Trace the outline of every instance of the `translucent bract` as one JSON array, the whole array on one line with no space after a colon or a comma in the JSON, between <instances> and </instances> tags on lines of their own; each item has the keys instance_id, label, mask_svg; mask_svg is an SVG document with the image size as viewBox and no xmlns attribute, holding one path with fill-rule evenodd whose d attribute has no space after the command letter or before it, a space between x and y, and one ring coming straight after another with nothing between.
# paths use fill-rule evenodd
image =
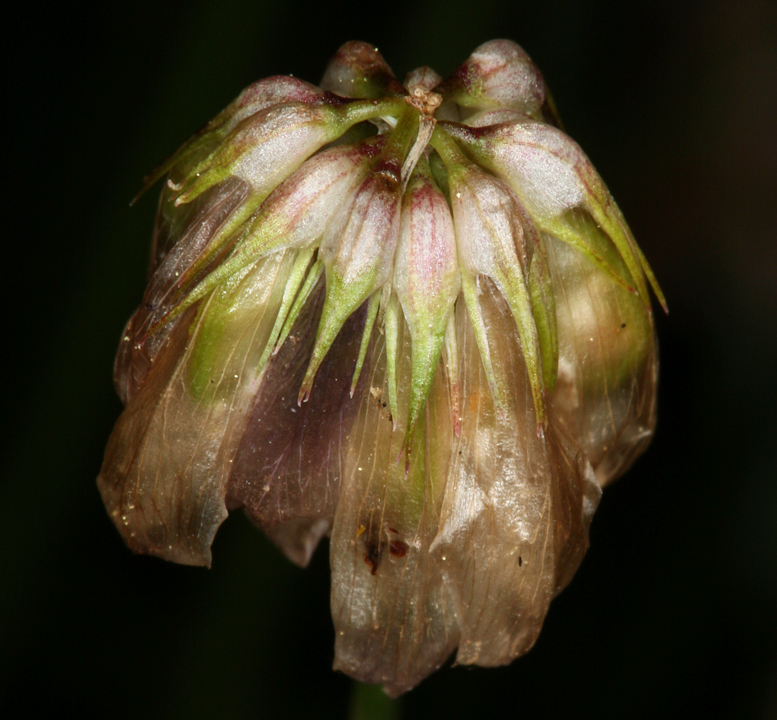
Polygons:
<instances>
[{"instance_id":1,"label":"translucent bract","mask_svg":"<svg viewBox=\"0 0 777 720\"><path fill-rule=\"evenodd\" d=\"M242 509L292 561L305 566L322 536L329 535L336 668L397 695L411 688L455 652L457 663L488 665L506 664L534 644L552 598L570 581L588 545L588 529L603 486L622 473L646 446L654 429L657 358L648 286L664 301L652 273L607 189L580 148L558 128L557 115L541 74L519 46L503 39L482 46L445 81L429 68L414 70L401 85L373 46L348 42L334 57L319 88L290 77L267 78L253 85L149 178L148 185L167 175L154 231L151 276L144 299L124 330L114 377L125 408L111 436L98 484L111 517L132 550L187 564L210 565L213 536L230 511Z\"/></svg>"}]
</instances>

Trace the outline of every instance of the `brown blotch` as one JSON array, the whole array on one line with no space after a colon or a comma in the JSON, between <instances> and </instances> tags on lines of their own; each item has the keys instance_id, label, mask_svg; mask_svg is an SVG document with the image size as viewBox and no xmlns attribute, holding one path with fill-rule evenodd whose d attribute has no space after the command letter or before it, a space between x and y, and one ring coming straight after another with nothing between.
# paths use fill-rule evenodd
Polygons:
<instances>
[{"instance_id":1,"label":"brown blotch","mask_svg":"<svg viewBox=\"0 0 777 720\"><path fill-rule=\"evenodd\" d=\"M408 553L409 547L407 544L400 540L392 540L389 545L389 550L392 556L399 558L403 557Z\"/></svg>"},{"instance_id":2,"label":"brown blotch","mask_svg":"<svg viewBox=\"0 0 777 720\"><path fill-rule=\"evenodd\" d=\"M376 575L379 563L379 547L377 544L370 542L366 542L366 550L364 556L364 562L370 566L371 575Z\"/></svg>"}]
</instances>

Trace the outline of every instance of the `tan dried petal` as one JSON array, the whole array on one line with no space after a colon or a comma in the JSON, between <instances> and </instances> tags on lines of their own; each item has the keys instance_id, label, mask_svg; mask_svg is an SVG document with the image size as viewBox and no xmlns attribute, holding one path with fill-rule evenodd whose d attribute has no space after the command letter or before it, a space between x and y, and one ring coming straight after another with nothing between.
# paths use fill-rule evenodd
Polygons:
<instances>
[{"instance_id":1,"label":"tan dried petal","mask_svg":"<svg viewBox=\"0 0 777 720\"><path fill-rule=\"evenodd\" d=\"M273 324L293 259L288 253L272 256L237 274L203 303L190 336L188 323L181 323L154 365L145 383L127 406L112 433L98 482L106 507L126 542L136 552L147 553L186 564L210 565L210 548L215 532L227 514L224 498L234 450L244 431L246 419L257 378L259 357Z\"/></svg>"},{"instance_id":2,"label":"tan dried petal","mask_svg":"<svg viewBox=\"0 0 777 720\"><path fill-rule=\"evenodd\" d=\"M497 380L510 390L503 413L496 412L469 320L462 308L457 310L461 376L462 428L454 447L443 499L440 530L429 552L442 568L446 584L456 599L462 634L456 661L463 664L504 665L533 646L552 598L570 578L586 550L589 524L600 493L585 459L573 442L562 434L551 416L544 440L536 435L531 391L515 325L504 298L488 283L484 283L481 303Z\"/></svg>"},{"instance_id":3,"label":"tan dried petal","mask_svg":"<svg viewBox=\"0 0 777 720\"><path fill-rule=\"evenodd\" d=\"M407 474L399 457L404 443L406 414L410 387L410 341L408 327L402 323L399 331L400 365L398 393L400 415L396 429L387 404L388 382L385 342L380 334L374 335L369 364L363 371L369 391L362 399L359 415L350 434L343 469L342 491L331 539L330 554L332 573L332 614L336 630L335 667L364 682L382 683L391 696L408 690L444 662L459 642L458 620L449 589L443 584L441 568L427 552L438 530L439 510L451 448L448 438L453 437L452 415L447 381L440 368L435 376L426 409L416 433L416 449Z\"/></svg>"},{"instance_id":4,"label":"tan dried petal","mask_svg":"<svg viewBox=\"0 0 777 720\"><path fill-rule=\"evenodd\" d=\"M642 453L652 437L656 419L657 352L651 312L638 297L625 292L587 258L554 238L547 237L546 241L554 283L560 354L558 382L550 402L567 431L576 437L594 469L597 481L603 486L626 471L636 457ZM588 237L604 251L608 242L590 218L584 224Z\"/></svg>"}]
</instances>

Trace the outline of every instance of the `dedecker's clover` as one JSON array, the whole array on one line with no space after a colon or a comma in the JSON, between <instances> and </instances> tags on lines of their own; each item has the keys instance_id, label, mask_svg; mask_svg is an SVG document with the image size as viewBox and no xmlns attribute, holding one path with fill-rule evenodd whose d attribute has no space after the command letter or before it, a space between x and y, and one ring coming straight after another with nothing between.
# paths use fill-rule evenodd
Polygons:
<instances>
[{"instance_id":1,"label":"dedecker's clover","mask_svg":"<svg viewBox=\"0 0 777 720\"><path fill-rule=\"evenodd\" d=\"M305 566L321 537L329 534L336 668L397 695L413 687L457 650L456 662L491 666L508 663L534 644L552 598L570 581L588 545L588 528L603 486L625 471L650 441L655 423L657 356L648 285L664 305L663 296L617 205L582 150L562 130L542 76L523 50L508 40L486 42L445 81L427 67L411 72L402 86L374 47L351 41L335 54L319 88L290 77L270 77L251 86L147 180L146 187L166 175L154 232L151 279L140 307L124 330L114 380L126 408L113 429L98 484L109 513L131 550L187 564L210 565L213 536L229 511L243 508L292 561Z\"/></svg>"}]
</instances>

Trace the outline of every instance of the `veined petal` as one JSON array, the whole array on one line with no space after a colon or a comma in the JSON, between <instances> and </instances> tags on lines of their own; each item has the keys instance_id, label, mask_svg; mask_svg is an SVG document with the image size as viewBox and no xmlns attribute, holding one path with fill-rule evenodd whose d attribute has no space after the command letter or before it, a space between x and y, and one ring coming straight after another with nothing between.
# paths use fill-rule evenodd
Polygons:
<instances>
[{"instance_id":1,"label":"veined petal","mask_svg":"<svg viewBox=\"0 0 777 720\"><path fill-rule=\"evenodd\" d=\"M301 249L315 246L320 242L326 227L343 203L347 202L370 169L369 161L377 156L384 146L383 138L373 138L354 146L338 146L322 152L309 159L274 191L245 225L228 258L194 287L187 288L183 282L174 302L160 309L156 319L161 322L180 313L230 276L262 255L289 248Z\"/></svg>"},{"instance_id":2,"label":"veined petal","mask_svg":"<svg viewBox=\"0 0 777 720\"><path fill-rule=\"evenodd\" d=\"M284 103L304 103L309 104L320 102L324 97L324 92L321 88L295 77L286 75L269 77L258 81L245 88L232 103L206 126L206 131L218 130L221 137L226 135L245 119L267 108Z\"/></svg>"},{"instance_id":3,"label":"veined petal","mask_svg":"<svg viewBox=\"0 0 777 720\"><path fill-rule=\"evenodd\" d=\"M534 433L535 421L530 382L512 314L502 295L485 282L481 302L494 369L500 385L508 390L503 412L497 411L487 384L471 322L461 304L456 309L463 425L454 445L441 508L440 528L429 552L439 564L459 610L462 634L456 661L463 664L504 665L533 646L552 598L571 577L587 546L588 526L600 492L581 452L558 429L552 415L544 439Z\"/></svg>"},{"instance_id":4,"label":"veined petal","mask_svg":"<svg viewBox=\"0 0 777 720\"><path fill-rule=\"evenodd\" d=\"M407 452L411 450L414 430L423 409L432 380L437 370L445 336L446 325L461 287L453 223L447 202L433 181L427 160L421 159L403 197L400 235L395 259L393 284L409 327L412 340L411 386L409 406Z\"/></svg>"},{"instance_id":5,"label":"veined petal","mask_svg":"<svg viewBox=\"0 0 777 720\"><path fill-rule=\"evenodd\" d=\"M210 565L210 547L216 531L227 514L224 498L234 452L242 434L258 374L257 363L275 318L292 260L289 254L277 254L243 271L205 302L190 332L187 321L179 324L160 354L147 379L119 418L109 441L98 485L111 516L126 542L136 552L147 553L186 564Z\"/></svg>"},{"instance_id":6,"label":"veined petal","mask_svg":"<svg viewBox=\"0 0 777 720\"><path fill-rule=\"evenodd\" d=\"M321 82L321 87L326 90L348 98L372 98L390 95L405 95L406 91L396 78L376 47L365 42L349 41L342 46L329 62Z\"/></svg>"},{"instance_id":7,"label":"veined petal","mask_svg":"<svg viewBox=\"0 0 777 720\"><path fill-rule=\"evenodd\" d=\"M656 419L657 350L651 311L635 296L619 291L604 273L586 258L555 239L548 237L546 241L556 293L555 299L560 349L559 376L556 388L549 401L564 428L576 438L592 465L598 482L603 486L623 473L651 440ZM589 218L585 231L592 235L603 232Z\"/></svg>"},{"instance_id":8,"label":"veined petal","mask_svg":"<svg viewBox=\"0 0 777 720\"><path fill-rule=\"evenodd\" d=\"M264 198L291 172L320 147L336 138L345 130L340 123L340 114L332 107L325 105L307 105L303 103L286 103L270 107L246 119L225 137L217 150L198 164L179 188L175 201L178 204L189 202L213 185L233 175L250 184L253 194Z\"/></svg>"},{"instance_id":9,"label":"veined petal","mask_svg":"<svg viewBox=\"0 0 777 720\"><path fill-rule=\"evenodd\" d=\"M381 683L392 697L410 689L444 662L459 642L458 617L450 590L443 584L440 566L429 556L428 549L436 534L446 472L454 436L448 387L438 364L425 410L418 424L415 450L408 470L396 460L404 445L406 412L410 394L410 341L408 329L402 322L399 329L399 356L398 385L399 420L396 425L387 408L388 374L384 337L376 333L361 377L366 377L369 391L363 396L358 416L347 442L342 489L333 529L330 550L332 573L332 614L336 632L335 667L364 682Z\"/></svg>"},{"instance_id":10,"label":"veined petal","mask_svg":"<svg viewBox=\"0 0 777 720\"><path fill-rule=\"evenodd\" d=\"M365 322L366 308L361 308L349 318L321 365L309 401L300 407L297 402L298 392L313 348L314 336L309 332L320 316L324 294L323 279L313 291L293 327L289 342L284 343L263 372L234 460L228 488L227 508L243 507L251 520L261 527L292 561L305 566L321 536L330 530L340 494L340 486L351 429L366 389L365 382L358 383L351 394L351 379L354 371L361 328Z\"/></svg>"},{"instance_id":11,"label":"veined petal","mask_svg":"<svg viewBox=\"0 0 777 720\"><path fill-rule=\"evenodd\" d=\"M161 244L155 244L157 250L152 257L153 272L141 304L124 329L114 368L114 383L125 406L144 381L157 355L172 330L170 324L149 336L150 330L177 292L184 278L195 264L207 255L224 228L238 212L248 193L248 186L235 178L214 187L187 208L176 208L167 200L164 191L157 215L154 236ZM166 238L176 238L168 242Z\"/></svg>"},{"instance_id":12,"label":"veined petal","mask_svg":"<svg viewBox=\"0 0 777 720\"><path fill-rule=\"evenodd\" d=\"M176 152L161 164L145 178L141 194L176 167L184 163L190 164L192 158L203 154L204 150L218 143L245 119L269 107L283 103L295 102L300 103L314 103L324 98L323 90L306 82L291 76L273 76L256 82L244 89L236 99L203 128L186 141Z\"/></svg>"}]
</instances>

